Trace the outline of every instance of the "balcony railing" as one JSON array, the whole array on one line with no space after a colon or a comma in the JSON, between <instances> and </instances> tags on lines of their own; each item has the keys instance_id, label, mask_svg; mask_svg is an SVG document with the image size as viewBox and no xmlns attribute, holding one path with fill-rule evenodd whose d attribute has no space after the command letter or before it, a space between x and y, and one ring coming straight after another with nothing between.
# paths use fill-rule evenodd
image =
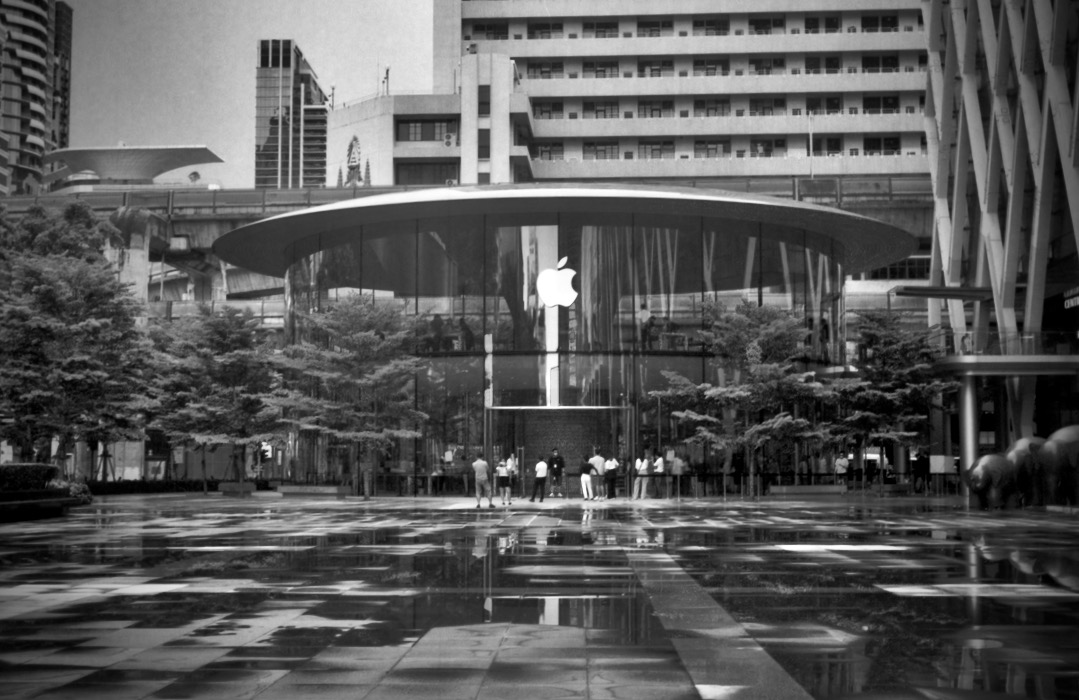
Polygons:
<instances>
[{"instance_id":1,"label":"balcony railing","mask_svg":"<svg viewBox=\"0 0 1079 700\"><path fill-rule=\"evenodd\" d=\"M930 336L930 342L950 356L992 356L1079 355L1079 336L1076 332L1052 331L1033 333L1021 333L1011 334L992 332L957 333L949 329L935 329Z\"/></svg>"}]
</instances>

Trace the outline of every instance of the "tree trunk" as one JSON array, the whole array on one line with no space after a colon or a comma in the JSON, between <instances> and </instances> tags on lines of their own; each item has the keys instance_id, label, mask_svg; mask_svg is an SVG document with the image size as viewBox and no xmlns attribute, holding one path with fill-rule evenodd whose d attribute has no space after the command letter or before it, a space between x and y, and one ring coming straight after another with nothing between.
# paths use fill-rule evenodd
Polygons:
<instances>
[{"instance_id":1,"label":"tree trunk","mask_svg":"<svg viewBox=\"0 0 1079 700\"><path fill-rule=\"evenodd\" d=\"M208 494L208 486L205 455L206 448L205 444L200 446L201 466L204 495Z\"/></svg>"}]
</instances>

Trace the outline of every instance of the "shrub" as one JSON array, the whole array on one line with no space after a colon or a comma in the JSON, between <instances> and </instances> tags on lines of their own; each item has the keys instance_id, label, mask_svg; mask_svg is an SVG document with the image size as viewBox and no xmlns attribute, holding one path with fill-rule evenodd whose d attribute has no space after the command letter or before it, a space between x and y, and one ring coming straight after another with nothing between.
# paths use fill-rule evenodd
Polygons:
<instances>
[{"instance_id":1,"label":"shrub","mask_svg":"<svg viewBox=\"0 0 1079 700\"><path fill-rule=\"evenodd\" d=\"M37 463L8 463L0 466L0 492L21 491L38 491L46 489L46 484L58 474L58 468L53 465Z\"/></svg>"}]
</instances>

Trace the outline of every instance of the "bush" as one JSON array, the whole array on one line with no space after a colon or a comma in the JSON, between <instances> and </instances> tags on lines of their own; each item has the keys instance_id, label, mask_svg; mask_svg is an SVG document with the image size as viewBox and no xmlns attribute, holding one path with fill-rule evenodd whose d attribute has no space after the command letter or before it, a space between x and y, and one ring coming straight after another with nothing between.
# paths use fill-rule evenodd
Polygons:
<instances>
[{"instance_id":1,"label":"bush","mask_svg":"<svg viewBox=\"0 0 1079 700\"><path fill-rule=\"evenodd\" d=\"M49 481L57 476L59 472L58 468L53 465L38 463L8 463L0 466L0 492L21 491L38 491L45 490Z\"/></svg>"}]
</instances>

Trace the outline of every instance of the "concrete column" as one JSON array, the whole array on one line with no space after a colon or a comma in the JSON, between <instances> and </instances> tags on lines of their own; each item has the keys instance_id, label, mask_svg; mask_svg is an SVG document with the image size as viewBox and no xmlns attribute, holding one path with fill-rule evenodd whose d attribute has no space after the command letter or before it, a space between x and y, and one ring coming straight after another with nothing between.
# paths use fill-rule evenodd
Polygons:
<instances>
[{"instance_id":1,"label":"concrete column","mask_svg":"<svg viewBox=\"0 0 1079 700\"><path fill-rule=\"evenodd\" d=\"M960 459L960 476L964 475L973 465L977 458L979 434L977 383L976 377L969 375L963 375L960 380L959 399ZM963 480L963 492L965 497L969 498L969 488Z\"/></svg>"}]
</instances>

